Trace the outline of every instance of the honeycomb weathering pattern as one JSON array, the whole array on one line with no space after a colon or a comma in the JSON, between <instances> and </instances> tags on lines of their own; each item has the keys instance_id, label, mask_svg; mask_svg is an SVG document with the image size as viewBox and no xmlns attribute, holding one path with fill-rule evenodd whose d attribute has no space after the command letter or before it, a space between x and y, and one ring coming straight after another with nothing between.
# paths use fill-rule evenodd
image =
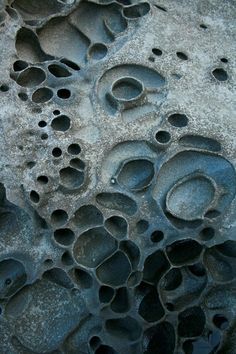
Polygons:
<instances>
[{"instance_id":1,"label":"honeycomb weathering pattern","mask_svg":"<svg viewBox=\"0 0 236 354\"><path fill-rule=\"evenodd\" d=\"M60 353L71 354L236 354L236 267L235 212L236 208L235 135L235 30L236 8L235 1L206 0L154 0L141 2L133 0L105 0L89 1L67 0L0 0L1 71L0 86L0 154L0 354Z\"/></svg>"}]
</instances>

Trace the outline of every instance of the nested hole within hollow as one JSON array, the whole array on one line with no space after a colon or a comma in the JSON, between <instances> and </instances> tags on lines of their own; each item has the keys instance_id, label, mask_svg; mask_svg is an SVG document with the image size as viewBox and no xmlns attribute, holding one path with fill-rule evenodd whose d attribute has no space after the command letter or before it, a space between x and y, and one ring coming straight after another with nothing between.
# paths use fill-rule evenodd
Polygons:
<instances>
[{"instance_id":1,"label":"nested hole within hollow","mask_svg":"<svg viewBox=\"0 0 236 354\"><path fill-rule=\"evenodd\" d=\"M144 90L143 84L138 80L134 78L130 77L123 77L114 82L111 89L114 98L118 100L125 101L127 101L132 100L137 98L141 95Z\"/></svg>"}]
</instances>

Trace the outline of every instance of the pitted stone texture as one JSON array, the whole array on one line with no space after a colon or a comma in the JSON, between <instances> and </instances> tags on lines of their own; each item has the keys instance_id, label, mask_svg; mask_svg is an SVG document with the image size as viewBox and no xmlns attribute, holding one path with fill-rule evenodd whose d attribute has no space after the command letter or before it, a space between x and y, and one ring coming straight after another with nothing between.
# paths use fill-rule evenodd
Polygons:
<instances>
[{"instance_id":1,"label":"pitted stone texture","mask_svg":"<svg viewBox=\"0 0 236 354\"><path fill-rule=\"evenodd\" d=\"M0 354L41 353L63 354L196 354L199 350L204 354L231 354L235 352L235 288L236 266L235 213L236 208L235 133L235 29L236 7L234 1L202 0L123 1L77 0L0 0L0 59L1 63L0 96L0 307Z\"/></svg>"}]
</instances>

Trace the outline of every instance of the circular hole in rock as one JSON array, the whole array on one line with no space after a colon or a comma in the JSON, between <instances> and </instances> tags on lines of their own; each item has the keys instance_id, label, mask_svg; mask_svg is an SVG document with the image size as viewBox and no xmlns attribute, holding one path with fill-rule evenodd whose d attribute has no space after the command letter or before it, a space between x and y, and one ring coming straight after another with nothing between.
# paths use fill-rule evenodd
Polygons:
<instances>
[{"instance_id":1,"label":"circular hole in rock","mask_svg":"<svg viewBox=\"0 0 236 354\"><path fill-rule=\"evenodd\" d=\"M28 67L28 63L24 61L20 60L18 60L14 62L13 66L13 70L16 72L22 71L23 70L27 68Z\"/></svg>"},{"instance_id":2,"label":"circular hole in rock","mask_svg":"<svg viewBox=\"0 0 236 354\"><path fill-rule=\"evenodd\" d=\"M206 271L202 263L199 262L199 263L194 264L188 267L189 271L194 275L198 277L202 277L206 275Z\"/></svg>"},{"instance_id":3,"label":"circular hole in rock","mask_svg":"<svg viewBox=\"0 0 236 354\"><path fill-rule=\"evenodd\" d=\"M163 288L167 291L172 291L176 289L181 285L182 281L182 274L180 269L178 268L172 268L165 276L163 279Z\"/></svg>"},{"instance_id":4,"label":"circular hole in rock","mask_svg":"<svg viewBox=\"0 0 236 354\"><path fill-rule=\"evenodd\" d=\"M9 86L6 84L2 84L0 87L0 91L3 92L5 92L9 91Z\"/></svg>"},{"instance_id":5,"label":"circular hole in rock","mask_svg":"<svg viewBox=\"0 0 236 354\"><path fill-rule=\"evenodd\" d=\"M43 175L40 176L39 177L38 175L37 180L39 183L44 185L48 183L48 177Z\"/></svg>"},{"instance_id":6,"label":"circular hole in rock","mask_svg":"<svg viewBox=\"0 0 236 354\"><path fill-rule=\"evenodd\" d=\"M80 69L80 67L75 63L67 59L64 58L60 60L61 62L62 63L66 65L68 67L76 71L79 71Z\"/></svg>"},{"instance_id":7,"label":"circular hole in rock","mask_svg":"<svg viewBox=\"0 0 236 354\"><path fill-rule=\"evenodd\" d=\"M64 229L57 229L54 233L54 237L55 241L61 245L66 246L68 246L72 244L73 242L75 237L74 233L71 229L67 228L62 228Z\"/></svg>"},{"instance_id":8,"label":"circular hole in rock","mask_svg":"<svg viewBox=\"0 0 236 354\"><path fill-rule=\"evenodd\" d=\"M17 82L20 86L27 87L31 88L39 85L46 79L46 75L43 69L30 67L22 72L17 79Z\"/></svg>"},{"instance_id":9,"label":"circular hole in rock","mask_svg":"<svg viewBox=\"0 0 236 354\"><path fill-rule=\"evenodd\" d=\"M82 162L82 160L78 158L73 158L75 159L71 159L70 162L70 166L79 170L84 170L85 168L85 164L83 160Z\"/></svg>"},{"instance_id":10,"label":"circular hole in rock","mask_svg":"<svg viewBox=\"0 0 236 354\"><path fill-rule=\"evenodd\" d=\"M21 99L19 100L26 101L28 100L28 95L27 94L23 92L19 92L18 95L18 97Z\"/></svg>"},{"instance_id":11,"label":"circular hole in rock","mask_svg":"<svg viewBox=\"0 0 236 354\"><path fill-rule=\"evenodd\" d=\"M179 318L178 331L179 336L187 338L200 336L202 333L204 329L206 320L205 317L203 310L199 307L192 307L185 310L179 314Z\"/></svg>"},{"instance_id":12,"label":"circular hole in rock","mask_svg":"<svg viewBox=\"0 0 236 354\"><path fill-rule=\"evenodd\" d=\"M127 280L131 272L131 265L127 257L123 252L119 251L103 262L96 270L97 276L100 281L105 284L111 286L120 286L126 283Z\"/></svg>"},{"instance_id":13,"label":"circular hole in rock","mask_svg":"<svg viewBox=\"0 0 236 354\"><path fill-rule=\"evenodd\" d=\"M123 9L123 13L126 18L131 19L139 18L144 16L148 14L150 10L150 5L148 4L150 3L145 2L141 3L126 7Z\"/></svg>"},{"instance_id":14,"label":"circular hole in rock","mask_svg":"<svg viewBox=\"0 0 236 354\"><path fill-rule=\"evenodd\" d=\"M39 121L38 126L41 128L43 128L47 126L47 125L46 121L41 120L43 121Z\"/></svg>"},{"instance_id":15,"label":"circular hole in rock","mask_svg":"<svg viewBox=\"0 0 236 354\"><path fill-rule=\"evenodd\" d=\"M34 203L36 204L39 203L40 199L40 197L38 193L36 191L32 190L30 193L30 200Z\"/></svg>"},{"instance_id":16,"label":"circular hole in rock","mask_svg":"<svg viewBox=\"0 0 236 354\"><path fill-rule=\"evenodd\" d=\"M65 68L61 65L56 64L52 64L50 65L49 65L48 69L50 73L54 76L58 78L64 77L68 77L71 76L71 73Z\"/></svg>"},{"instance_id":17,"label":"circular hole in rock","mask_svg":"<svg viewBox=\"0 0 236 354\"><path fill-rule=\"evenodd\" d=\"M114 289L108 286L101 286L99 290L99 299L101 303L109 303L113 298L115 293Z\"/></svg>"},{"instance_id":18,"label":"circular hole in rock","mask_svg":"<svg viewBox=\"0 0 236 354\"><path fill-rule=\"evenodd\" d=\"M82 172L71 167L67 167L62 169L61 169L59 173L60 175L60 180L64 187L65 186L66 188L73 189L80 188L84 181L84 172Z\"/></svg>"},{"instance_id":19,"label":"circular hole in rock","mask_svg":"<svg viewBox=\"0 0 236 354\"><path fill-rule=\"evenodd\" d=\"M52 150L52 155L57 158L61 156L62 154L62 150L59 148L57 147Z\"/></svg>"},{"instance_id":20,"label":"circular hole in rock","mask_svg":"<svg viewBox=\"0 0 236 354\"><path fill-rule=\"evenodd\" d=\"M205 24L200 24L200 28L204 29L204 30L208 28Z\"/></svg>"},{"instance_id":21,"label":"circular hole in rock","mask_svg":"<svg viewBox=\"0 0 236 354\"><path fill-rule=\"evenodd\" d=\"M47 140L48 138L48 134L44 133L41 135L41 139L43 140Z\"/></svg>"},{"instance_id":22,"label":"circular hole in rock","mask_svg":"<svg viewBox=\"0 0 236 354\"><path fill-rule=\"evenodd\" d=\"M163 240L164 236L164 235L163 231L159 230L155 230L151 235L151 240L153 243L157 243Z\"/></svg>"},{"instance_id":23,"label":"circular hole in rock","mask_svg":"<svg viewBox=\"0 0 236 354\"><path fill-rule=\"evenodd\" d=\"M188 119L186 115L185 114L181 114L178 113L174 114L173 114L168 117L168 121L172 126L180 128L184 127L188 125Z\"/></svg>"},{"instance_id":24,"label":"circular hole in rock","mask_svg":"<svg viewBox=\"0 0 236 354\"><path fill-rule=\"evenodd\" d=\"M134 160L126 162L122 167L118 175L117 179L119 183L123 185L128 189L133 191L137 191L142 190L148 187L151 183L153 179L155 173L153 164L151 161L144 159L136 159L138 160Z\"/></svg>"},{"instance_id":25,"label":"circular hole in rock","mask_svg":"<svg viewBox=\"0 0 236 354\"><path fill-rule=\"evenodd\" d=\"M78 155L81 151L81 149L79 144L72 144L70 145L69 145L68 149L68 153L74 155Z\"/></svg>"},{"instance_id":26,"label":"circular hole in rock","mask_svg":"<svg viewBox=\"0 0 236 354\"><path fill-rule=\"evenodd\" d=\"M51 124L52 128L56 131L60 131L62 132L67 131L70 127L70 118L65 115L61 115L53 119Z\"/></svg>"},{"instance_id":27,"label":"circular hole in rock","mask_svg":"<svg viewBox=\"0 0 236 354\"><path fill-rule=\"evenodd\" d=\"M87 272L81 269L75 269L74 272L75 279L77 283L81 289L87 289L91 288L93 284L93 280L90 274Z\"/></svg>"},{"instance_id":28,"label":"circular hole in rock","mask_svg":"<svg viewBox=\"0 0 236 354\"><path fill-rule=\"evenodd\" d=\"M62 99L69 99L71 95L71 94L70 90L63 88L64 89L59 89L57 92L57 96Z\"/></svg>"},{"instance_id":29,"label":"circular hole in rock","mask_svg":"<svg viewBox=\"0 0 236 354\"><path fill-rule=\"evenodd\" d=\"M171 136L169 132L165 131L158 131L155 136L156 140L159 144L166 144L170 142L171 138Z\"/></svg>"},{"instance_id":30,"label":"circular hole in rock","mask_svg":"<svg viewBox=\"0 0 236 354\"><path fill-rule=\"evenodd\" d=\"M215 79L222 82L222 81L226 81L228 79L228 75L226 71L224 69L220 68L217 68L213 70L212 73Z\"/></svg>"},{"instance_id":31,"label":"circular hole in rock","mask_svg":"<svg viewBox=\"0 0 236 354\"><path fill-rule=\"evenodd\" d=\"M176 54L179 59L184 60L188 60L188 57L185 53L181 52L177 52Z\"/></svg>"},{"instance_id":32,"label":"circular hole in rock","mask_svg":"<svg viewBox=\"0 0 236 354\"><path fill-rule=\"evenodd\" d=\"M214 237L215 233L215 230L213 228L209 227L202 229L199 235L199 236L202 241L206 241L210 240Z\"/></svg>"},{"instance_id":33,"label":"circular hole in rock","mask_svg":"<svg viewBox=\"0 0 236 354\"><path fill-rule=\"evenodd\" d=\"M139 220L136 224L136 230L138 234L141 234L148 230L149 225L148 221L144 220Z\"/></svg>"},{"instance_id":34,"label":"circular hole in rock","mask_svg":"<svg viewBox=\"0 0 236 354\"><path fill-rule=\"evenodd\" d=\"M129 77L124 77L120 79L119 79L113 83L112 88L112 93L115 99L125 101L127 101L135 99L140 96L143 91L143 86L140 81L136 80L135 78Z\"/></svg>"},{"instance_id":35,"label":"circular hole in rock","mask_svg":"<svg viewBox=\"0 0 236 354\"><path fill-rule=\"evenodd\" d=\"M222 330L224 330L228 327L229 323L227 319L224 315L218 314L216 314L213 318L213 322L216 327Z\"/></svg>"},{"instance_id":36,"label":"circular hole in rock","mask_svg":"<svg viewBox=\"0 0 236 354\"><path fill-rule=\"evenodd\" d=\"M221 62L226 63L228 63L228 59L226 58L221 58L221 60L220 58Z\"/></svg>"},{"instance_id":37,"label":"circular hole in rock","mask_svg":"<svg viewBox=\"0 0 236 354\"><path fill-rule=\"evenodd\" d=\"M74 249L74 256L77 262L85 267L94 268L98 266L117 249L117 241L102 227L94 227L96 228L91 228L87 231L81 234L78 238L75 244Z\"/></svg>"},{"instance_id":38,"label":"circular hole in rock","mask_svg":"<svg viewBox=\"0 0 236 354\"><path fill-rule=\"evenodd\" d=\"M161 56L162 55L162 51L161 50L157 48L153 48L152 51L153 54L157 56Z\"/></svg>"},{"instance_id":39,"label":"circular hole in rock","mask_svg":"<svg viewBox=\"0 0 236 354\"><path fill-rule=\"evenodd\" d=\"M64 252L61 258L61 261L63 265L68 266L72 265L74 262L74 261L70 253L71 252L65 251L67 252Z\"/></svg>"},{"instance_id":40,"label":"circular hole in rock","mask_svg":"<svg viewBox=\"0 0 236 354\"><path fill-rule=\"evenodd\" d=\"M105 226L108 231L115 237L119 239L121 239L125 237L126 235L128 226L126 221L123 217L117 216L113 216L111 217L105 221Z\"/></svg>"},{"instance_id":41,"label":"circular hole in rock","mask_svg":"<svg viewBox=\"0 0 236 354\"><path fill-rule=\"evenodd\" d=\"M54 110L53 113L55 115L59 115L60 114L60 110Z\"/></svg>"},{"instance_id":42,"label":"circular hole in rock","mask_svg":"<svg viewBox=\"0 0 236 354\"><path fill-rule=\"evenodd\" d=\"M35 91L32 96L32 101L36 103L45 103L49 101L53 96L53 92L50 88L44 87L42 88L40 88Z\"/></svg>"},{"instance_id":43,"label":"circular hole in rock","mask_svg":"<svg viewBox=\"0 0 236 354\"><path fill-rule=\"evenodd\" d=\"M142 329L138 321L133 318L129 316L123 318L109 319L107 320L105 326L107 331L109 335L125 342L131 342L135 341L139 339L142 333Z\"/></svg>"},{"instance_id":44,"label":"circular hole in rock","mask_svg":"<svg viewBox=\"0 0 236 354\"><path fill-rule=\"evenodd\" d=\"M95 352L95 354L118 354L112 347L105 345L101 345Z\"/></svg>"},{"instance_id":45,"label":"circular hole in rock","mask_svg":"<svg viewBox=\"0 0 236 354\"><path fill-rule=\"evenodd\" d=\"M94 336L89 340L89 344L90 346L93 350L97 349L97 347L101 344L101 340L98 336Z\"/></svg>"},{"instance_id":46,"label":"circular hole in rock","mask_svg":"<svg viewBox=\"0 0 236 354\"><path fill-rule=\"evenodd\" d=\"M51 259L46 259L44 262L44 266L49 267L51 267L53 264L53 260Z\"/></svg>"},{"instance_id":47,"label":"circular hole in rock","mask_svg":"<svg viewBox=\"0 0 236 354\"><path fill-rule=\"evenodd\" d=\"M168 311L171 312L175 311L175 308L173 304L171 303L166 303L165 306Z\"/></svg>"},{"instance_id":48,"label":"circular hole in rock","mask_svg":"<svg viewBox=\"0 0 236 354\"><path fill-rule=\"evenodd\" d=\"M107 49L106 45L105 45L101 43L97 43L93 45L92 45L89 50L89 54L90 58L96 60L100 60L104 58L107 54L108 49Z\"/></svg>"},{"instance_id":49,"label":"circular hole in rock","mask_svg":"<svg viewBox=\"0 0 236 354\"><path fill-rule=\"evenodd\" d=\"M61 226L65 224L68 220L68 216L67 212L61 209L60 209L53 211L53 213L51 215L51 221L54 225L59 226Z\"/></svg>"}]
</instances>

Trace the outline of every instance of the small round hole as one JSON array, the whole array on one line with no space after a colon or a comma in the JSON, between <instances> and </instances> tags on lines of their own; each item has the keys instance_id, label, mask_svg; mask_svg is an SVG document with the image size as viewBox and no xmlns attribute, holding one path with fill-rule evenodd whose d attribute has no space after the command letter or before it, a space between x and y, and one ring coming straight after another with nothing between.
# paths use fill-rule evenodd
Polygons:
<instances>
[{"instance_id":1,"label":"small round hole","mask_svg":"<svg viewBox=\"0 0 236 354\"><path fill-rule=\"evenodd\" d=\"M165 131L158 131L155 136L157 142L161 144L165 144L169 143L170 139L171 141L171 136L169 132Z\"/></svg>"},{"instance_id":2,"label":"small round hole","mask_svg":"<svg viewBox=\"0 0 236 354\"><path fill-rule=\"evenodd\" d=\"M60 114L60 110L54 110L53 113L55 115L59 115Z\"/></svg>"},{"instance_id":3,"label":"small round hole","mask_svg":"<svg viewBox=\"0 0 236 354\"><path fill-rule=\"evenodd\" d=\"M208 28L205 24L200 24L200 28L204 29L204 30Z\"/></svg>"},{"instance_id":4,"label":"small round hole","mask_svg":"<svg viewBox=\"0 0 236 354\"><path fill-rule=\"evenodd\" d=\"M57 158L61 156L62 154L62 150L59 148L57 147L52 150L52 155Z\"/></svg>"},{"instance_id":5,"label":"small round hole","mask_svg":"<svg viewBox=\"0 0 236 354\"><path fill-rule=\"evenodd\" d=\"M81 152L81 148L80 148L79 144L73 144L69 145L68 149L68 153L73 155L77 155Z\"/></svg>"},{"instance_id":6,"label":"small round hole","mask_svg":"<svg viewBox=\"0 0 236 354\"><path fill-rule=\"evenodd\" d=\"M89 342L90 346L93 350L97 349L100 344L101 344L101 339L97 336L95 336L91 338Z\"/></svg>"},{"instance_id":7,"label":"small round hole","mask_svg":"<svg viewBox=\"0 0 236 354\"><path fill-rule=\"evenodd\" d=\"M202 229L199 235L200 239L204 241L207 241L213 238L215 234L215 230L212 228L211 227L207 227L207 228Z\"/></svg>"},{"instance_id":8,"label":"small round hole","mask_svg":"<svg viewBox=\"0 0 236 354\"><path fill-rule=\"evenodd\" d=\"M152 51L153 54L157 56L161 56L162 55L162 51L161 50L157 48L153 48Z\"/></svg>"},{"instance_id":9,"label":"small round hole","mask_svg":"<svg viewBox=\"0 0 236 354\"><path fill-rule=\"evenodd\" d=\"M94 60L100 60L104 58L107 54L108 50L106 46L102 43L96 43L90 47L89 52L89 57Z\"/></svg>"},{"instance_id":10,"label":"small round hole","mask_svg":"<svg viewBox=\"0 0 236 354\"><path fill-rule=\"evenodd\" d=\"M41 175L43 176L38 176L37 181L41 184L47 184L48 182L48 177L46 176Z\"/></svg>"},{"instance_id":11,"label":"small round hole","mask_svg":"<svg viewBox=\"0 0 236 354\"><path fill-rule=\"evenodd\" d=\"M74 263L73 259L71 255L67 250L66 252L64 252L61 258L61 261L63 265L68 266L72 265Z\"/></svg>"},{"instance_id":12,"label":"small round hole","mask_svg":"<svg viewBox=\"0 0 236 354\"><path fill-rule=\"evenodd\" d=\"M216 314L213 318L213 322L216 327L222 330L225 330L228 326L229 325L228 321L226 317L220 314Z\"/></svg>"},{"instance_id":13,"label":"small round hole","mask_svg":"<svg viewBox=\"0 0 236 354\"><path fill-rule=\"evenodd\" d=\"M9 91L9 86L5 84L2 84L0 87L0 91L5 92Z\"/></svg>"},{"instance_id":14,"label":"small round hole","mask_svg":"<svg viewBox=\"0 0 236 354\"><path fill-rule=\"evenodd\" d=\"M168 311L173 312L175 309L173 304L171 303L166 303L166 307Z\"/></svg>"},{"instance_id":15,"label":"small round hole","mask_svg":"<svg viewBox=\"0 0 236 354\"><path fill-rule=\"evenodd\" d=\"M217 68L213 70L212 73L215 79L222 82L222 81L226 81L228 79L228 75L226 71L224 69L220 68Z\"/></svg>"},{"instance_id":16,"label":"small round hole","mask_svg":"<svg viewBox=\"0 0 236 354\"><path fill-rule=\"evenodd\" d=\"M151 56L147 59L151 62L155 62L155 58L152 56Z\"/></svg>"},{"instance_id":17,"label":"small round hole","mask_svg":"<svg viewBox=\"0 0 236 354\"><path fill-rule=\"evenodd\" d=\"M32 97L32 101L36 103L45 103L49 101L53 96L53 92L50 88L44 87L38 89L33 93Z\"/></svg>"},{"instance_id":18,"label":"small round hole","mask_svg":"<svg viewBox=\"0 0 236 354\"><path fill-rule=\"evenodd\" d=\"M12 281L10 278L7 278L5 281L5 285L7 286L11 285Z\"/></svg>"},{"instance_id":19,"label":"small round hole","mask_svg":"<svg viewBox=\"0 0 236 354\"><path fill-rule=\"evenodd\" d=\"M47 126L47 123L46 122L42 120L43 121L39 121L38 126L41 128L43 128Z\"/></svg>"},{"instance_id":20,"label":"small round hole","mask_svg":"<svg viewBox=\"0 0 236 354\"><path fill-rule=\"evenodd\" d=\"M27 167L31 169L36 165L36 162L32 161L28 161L30 162L27 162Z\"/></svg>"},{"instance_id":21,"label":"small round hole","mask_svg":"<svg viewBox=\"0 0 236 354\"><path fill-rule=\"evenodd\" d=\"M32 202L37 204L38 203L39 203L40 198L39 194L35 191L32 190L30 193L30 198Z\"/></svg>"},{"instance_id":22,"label":"small round hole","mask_svg":"<svg viewBox=\"0 0 236 354\"><path fill-rule=\"evenodd\" d=\"M175 127L180 128L184 127L188 125L188 119L186 115L184 114L175 113L177 114L173 114L168 117L168 121L171 125Z\"/></svg>"},{"instance_id":23,"label":"small round hole","mask_svg":"<svg viewBox=\"0 0 236 354\"><path fill-rule=\"evenodd\" d=\"M27 101L28 99L28 95L26 93L22 92L21 92L19 94L18 92L18 97L23 101Z\"/></svg>"},{"instance_id":24,"label":"small round hole","mask_svg":"<svg viewBox=\"0 0 236 354\"><path fill-rule=\"evenodd\" d=\"M75 236L74 232L70 229L67 228L63 229L57 229L54 233L54 239L60 244L64 246L68 246L72 244L74 240Z\"/></svg>"},{"instance_id":25,"label":"small round hole","mask_svg":"<svg viewBox=\"0 0 236 354\"><path fill-rule=\"evenodd\" d=\"M226 58L221 58L221 60L220 58L221 62L226 63L228 63L228 59Z\"/></svg>"},{"instance_id":26,"label":"small round hole","mask_svg":"<svg viewBox=\"0 0 236 354\"><path fill-rule=\"evenodd\" d=\"M44 133L41 135L41 139L43 140L47 140L48 138L48 134Z\"/></svg>"},{"instance_id":27,"label":"small round hole","mask_svg":"<svg viewBox=\"0 0 236 354\"><path fill-rule=\"evenodd\" d=\"M27 68L28 67L28 63L24 61L20 60L16 60L18 61L14 62L13 66L13 70L16 72L22 71L23 70Z\"/></svg>"},{"instance_id":28,"label":"small round hole","mask_svg":"<svg viewBox=\"0 0 236 354\"><path fill-rule=\"evenodd\" d=\"M65 224L68 220L68 215L66 211L61 209L58 209L54 211L53 212L51 215L51 222L55 225L60 226Z\"/></svg>"},{"instance_id":29,"label":"small round hole","mask_svg":"<svg viewBox=\"0 0 236 354\"><path fill-rule=\"evenodd\" d=\"M70 98L71 94L70 90L66 89L59 89L57 92L57 96L62 99L66 99Z\"/></svg>"},{"instance_id":30,"label":"small round hole","mask_svg":"<svg viewBox=\"0 0 236 354\"><path fill-rule=\"evenodd\" d=\"M53 260L51 259L47 259L44 261L44 265L47 267L51 267L53 264Z\"/></svg>"},{"instance_id":31,"label":"small round hole","mask_svg":"<svg viewBox=\"0 0 236 354\"><path fill-rule=\"evenodd\" d=\"M176 54L179 59L184 60L188 60L188 57L185 53L181 52L177 52Z\"/></svg>"},{"instance_id":32,"label":"small round hole","mask_svg":"<svg viewBox=\"0 0 236 354\"><path fill-rule=\"evenodd\" d=\"M163 240L164 236L164 233L160 230L155 230L151 235L151 240L153 243L157 243Z\"/></svg>"}]
</instances>

